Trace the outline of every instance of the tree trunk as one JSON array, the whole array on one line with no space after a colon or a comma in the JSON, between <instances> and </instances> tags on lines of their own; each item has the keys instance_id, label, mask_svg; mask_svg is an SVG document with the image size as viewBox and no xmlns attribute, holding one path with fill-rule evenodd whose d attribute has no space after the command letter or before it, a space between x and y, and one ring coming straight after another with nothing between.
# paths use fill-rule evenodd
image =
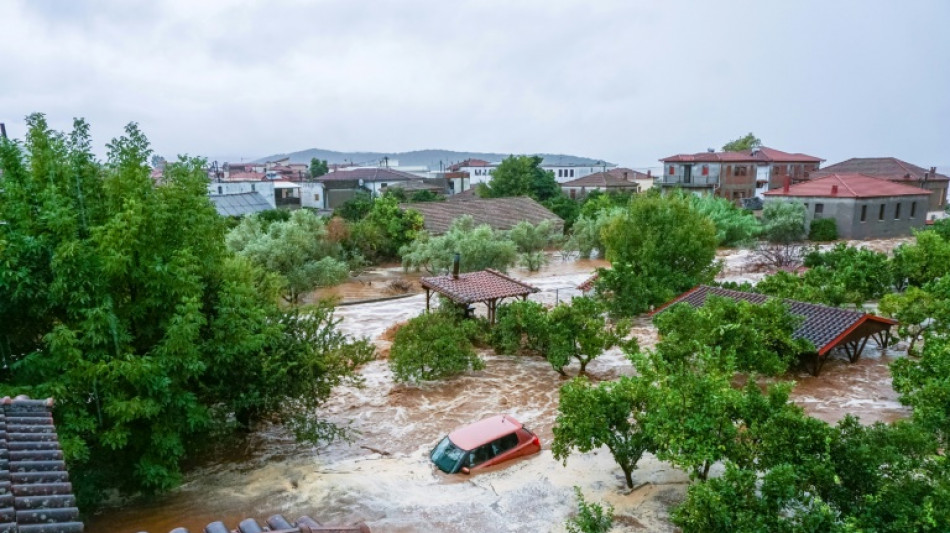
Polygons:
<instances>
[{"instance_id":1,"label":"tree trunk","mask_svg":"<svg viewBox=\"0 0 950 533\"><path fill-rule=\"evenodd\" d=\"M627 465L621 465L622 470L623 470L626 482L628 488L633 488L632 471L634 467Z\"/></svg>"}]
</instances>

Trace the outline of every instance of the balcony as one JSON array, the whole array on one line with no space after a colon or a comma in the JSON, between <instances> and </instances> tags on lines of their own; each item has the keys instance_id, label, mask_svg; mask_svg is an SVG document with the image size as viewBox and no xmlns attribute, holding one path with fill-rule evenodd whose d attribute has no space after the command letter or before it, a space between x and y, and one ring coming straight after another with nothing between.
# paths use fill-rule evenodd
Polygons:
<instances>
[{"instance_id":1,"label":"balcony","mask_svg":"<svg viewBox=\"0 0 950 533\"><path fill-rule=\"evenodd\" d=\"M661 179L657 179L657 183L662 187L700 188L707 188L714 187L719 185L718 177L692 176L686 180L681 176L665 176Z\"/></svg>"}]
</instances>

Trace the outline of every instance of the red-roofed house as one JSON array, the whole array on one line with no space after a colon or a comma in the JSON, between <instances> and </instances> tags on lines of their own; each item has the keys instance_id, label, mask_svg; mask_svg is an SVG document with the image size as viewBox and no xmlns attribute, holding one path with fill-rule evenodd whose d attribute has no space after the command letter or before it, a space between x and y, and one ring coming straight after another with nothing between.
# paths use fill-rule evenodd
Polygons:
<instances>
[{"instance_id":1,"label":"red-roofed house","mask_svg":"<svg viewBox=\"0 0 950 533\"><path fill-rule=\"evenodd\" d=\"M800 201L806 206L807 224L817 218L832 218L836 220L839 237L853 239L882 238L910 235L912 229L922 227L925 223L930 191L884 179L856 173L835 173L764 193L766 203L778 201Z\"/></svg>"},{"instance_id":2,"label":"red-roofed house","mask_svg":"<svg viewBox=\"0 0 950 533\"><path fill-rule=\"evenodd\" d=\"M878 158L853 158L824 168L813 173L811 177L815 178L834 173L858 173L926 189L931 193L928 211L943 211L946 204L946 198L950 177L936 172L936 168L932 166L929 170L893 157L882 157Z\"/></svg>"},{"instance_id":3,"label":"red-roofed house","mask_svg":"<svg viewBox=\"0 0 950 533\"><path fill-rule=\"evenodd\" d=\"M650 173L645 174L628 168L614 168L607 171L598 172L559 184L563 192L572 198L583 198L592 191L611 192L643 192L653 186L653 177Z\"/></svg>"},{"instance_id":4,"label":"red-roofed house","mask_svg":"<svg viewBox=\"0 0 950 533\"><path fill-rule=\"evenodd\" d=\"M782 187L786 176L795 181L806 179L810 173L817 170L823 160L817 157L799 153L789 153L766 147L760 147L742 152L718 152L710 151L691 154L681 154L661 159L664 164L663 176L657 176L656 183L664 188L680 188L702 191L736 201L762 195L765 191Z\"/></svg>"}]
</instances>

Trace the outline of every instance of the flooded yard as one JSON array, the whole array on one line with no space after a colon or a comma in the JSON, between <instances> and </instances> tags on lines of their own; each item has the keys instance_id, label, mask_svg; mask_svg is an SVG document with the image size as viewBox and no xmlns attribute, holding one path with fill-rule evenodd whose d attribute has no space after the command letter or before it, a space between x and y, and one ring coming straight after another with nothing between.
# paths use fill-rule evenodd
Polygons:
<instances>
[{"instance_id":1,"label":"flooded yard","mask_svg":"<svg viewBox=\"0 0 950 533\"><path fill-rule=\"evenodd\" d=\"M244 441L224 445L214 459L203 460L188 472L180 489L154 502L110 510L87 521L89 531L164 533L179 525L197 532L212 520L223 520L231 527L246 516L262 518L278 512L292 519L305 513L324 523L343 524L364 521L376 532L443 531L448 532L563 531L563 522L575 509L572 486L580 486L589 501L605 501L615 506L617 531L673 531L667 510L684 497L688 476L647 454L633 473L635 489L626 489L621 472L605 449L571 456L565 465L553 458L550 446L560 387L565 381L541 358L497 356L484 351L485 369L452 380L415 387L394 384L386 360L375 360L361 370L365 383L363 388L341 387L318 415L355 431L352 443L337 442L320 449L297 443L279 428L262 428ZM832 423L851 412L865 422L890 421L907 415L891 386L887 364L901 353L868 346L862 359L852 365L844 358L829 360L818 378L801 371L788 376L797 382L792 398L810 414ZM509 413L540 435L544 449L540 454L472 476L441 474L428 461L428 451L444 434L461 425L498 413ZM385 354L389 342L380 338L387 329L420 313L426 305L417 283L407 297L339 306L340 325L349 335L372 338ZM541 273L512 272L543 290L531 298L550 304L579 294L576 288L602 261L555 261ZM350 288L338 287L335 294L342 302L383 297L381 288L403 275L397 266L380 270ZM634 372L630 362L616 349L591 362L587 370L594 380L611 379ZM656 343L656 331L648 321L640 318L633 330L643 348ZM575 364L567 370L572 376L578 370ZM743 259L730 259L735 266Z\"/></svg>"}]
</instances>

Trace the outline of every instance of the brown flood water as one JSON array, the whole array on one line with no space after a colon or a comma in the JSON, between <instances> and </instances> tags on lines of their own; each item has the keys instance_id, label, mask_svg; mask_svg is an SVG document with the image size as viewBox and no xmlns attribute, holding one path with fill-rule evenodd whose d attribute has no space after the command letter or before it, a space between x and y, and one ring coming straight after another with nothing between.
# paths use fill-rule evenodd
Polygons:
<instances>
[{"instance_id":1,"label":"brown flood water","mask_svg":"<svg viewBox=\"0 0 950 533\"><path fill-rule=\"evenodd\" d=\"M297 443L279 428L265 427L246 438L227 443L187 472L184 484L173 493L149 503L134 503L87 518L88 532L164 533L182 525L197 533L210 521L223 520L230 528L246 517L264 518L279 511L291 520L304 513L324 523L345 524L366 521L374 532L445 531L563 531L563 522L575 509L572 486L580 486L590 501L605 501L615 506L619 531L674 531L668 519L668 509L683 498L688 476L647 454L634 473L635 489L629 491L607 451L572 455L565 466L549 452L560 384L564 382L543 359L483 354L487 368L446 382L413 387L395 385L385 360L377 360L363 367L364 388L342 387L318 415L358 432L353 443L337 442L319 449ZM881 354L870 345L859 363L849 364L845 358L828 361L819 378L797 372L793 399L814 416L833 423L850 412L865 422L888 421L907 415L891 387L887 363L900 353ZM428 451L444 434L466 423L497 413L509 413L539 434L545 449L538 455L473 476L446 476L434 470L427 458ZM371 337L384 350L389 343L378 338L388 327L418 314L424 307L424 296L417 293L405 298L339 307L342 328L351 335ZM578 294L573 288L603 263L596 261L554 262L541 273L512 272L543 289L532 297L548 304ZM381 269L370 285L357 282L335 290L343 302L380 297L384 280L402 276L401 268ZM592 362L588 370L594 380L611 379L633 372L631 364L614 349ZM648 321L640 319L633 330L644 348L656 343L656 331Z\"/></svg>"}]
</instances>

